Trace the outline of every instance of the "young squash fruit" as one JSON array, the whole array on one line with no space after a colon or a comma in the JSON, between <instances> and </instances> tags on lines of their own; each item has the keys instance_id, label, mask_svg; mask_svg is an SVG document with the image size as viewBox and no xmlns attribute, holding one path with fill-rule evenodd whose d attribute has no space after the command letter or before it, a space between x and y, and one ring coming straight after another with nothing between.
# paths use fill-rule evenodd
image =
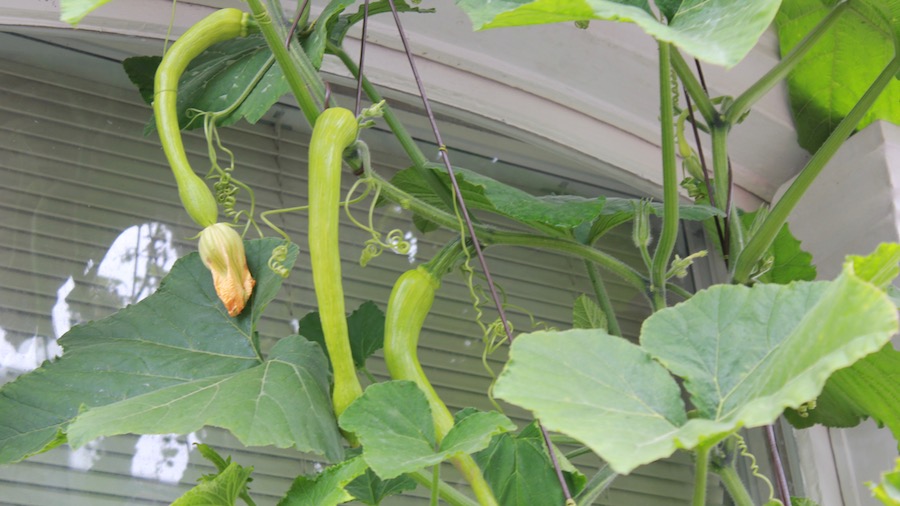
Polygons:
<instances>
[{"instance_id":1,"label":"young squash fruit","mask_svg":"<svg viewBox=\"0 0 900 506\"><path fill-rule=\"evenodd\" d=\"M176 104L179 79L190 62L210 46L240 36L246 36L249 15L237 9L227 8L214 12L188 29L166 52L155 74L153 110L161 144L176 180L181 201L186 211L199 226L206 227L217 222L218 211L215 198L206 184L192 169L185 154L178 119Z\"/></svg>"},{"instance_id":2,"label":"young squash fruit","mask_svg":"<svg viewBox=\"0 0 900 506\"><path fill-rule=\"evenodd\" d=\"M332 395L335 414L339 416L362 392L350 348L343 291L338 237L341 191L340 186L343 151L356 141L359 125L356 116L349 110L342 108L328 108L318 118L314 126L309 149L309 218L308 237L313 280L326 347L331 361L334 377L334 389Z\"/></svg>"},{"instance_id":3,"label":"young squash fruit","mask_svg":"<svg viewBox=\"0 0 900 506\"><path fill-rule=\"evenodd\" d=\"M233 317L241 313L250 297L255 282L248 269L242 239L229 225L217 222L218 210L215 198L206 183L193 171L186 157L181 135L176 106L179 79L192 60L213 44L247 34L248 14L236 9L229 8L217 11L192 26L174 43L164 56L155 75L153 109L161 144L176 180L180 199L185 209L194 221L205 229L200 234L199 250L202 260L211 271L217 295L224 305L229 315Z\"/></svg>"}]
</instances>

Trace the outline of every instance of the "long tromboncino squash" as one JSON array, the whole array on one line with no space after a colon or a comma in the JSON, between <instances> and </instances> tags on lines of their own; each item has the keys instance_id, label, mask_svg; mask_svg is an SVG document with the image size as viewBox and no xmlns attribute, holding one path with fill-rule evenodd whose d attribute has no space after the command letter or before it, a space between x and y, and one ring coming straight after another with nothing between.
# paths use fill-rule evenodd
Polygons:
<instances>
[{"instance_id":1,"label":"long tromboncino squash","mask_svg":"<svg viewBox=\"0 0 900 506\"><path fill-rule=\"evenodd\" d=\"M331 108L324 111L317 119L313 130L309 151L309 219L308 236L313 280L323 332L334 375L333 403L335 412L338 416L357 398L363 393L357 376L349 342L342 283L338 236L340 205L340 190L342 155L345 149L355 142L358 132L358 120L351 111L341 108Z\"/></svg>"},{"instance_id":2,"label":"long tromboncino squash","mask_svg":"<svg viewBox=\"0 0 900 506\"><path fill-rule=\"evenodd\" d=\"M436 292L440 285L439 279L424 267L420 266L403 274L396 281L390 296L385 316L384 353L386 364L391 377L396 380L414 381L425 395L430 406L437 439L439 443L454 425L454 418L427 378L418 359L417 350L419 338L424 322L433 304ZM468 455L458 455L450 460L470 484L481 505L486 506L496 506L497 502L477 463Z\"/></svg>"},{"instance_id":3,"label":"long tromboncino squash","mask_svg":"<svg viewBox=\"0 0 900 506\"><path fill-rule=\"evenodd\" d=\"M157 129L162 146L176 180L181 201L187 212L198 225L206 227L217 222L218 211L215 198L206 184L192 169L185 154L180 131L176 106L178 82L183 72L191 61L210 46L240 36L246 36L249 15L237 9L227 8L215 12L189 28L166 52L156 72L154 83L155 93L153 107Z\"/></svg>"}]
</instances>

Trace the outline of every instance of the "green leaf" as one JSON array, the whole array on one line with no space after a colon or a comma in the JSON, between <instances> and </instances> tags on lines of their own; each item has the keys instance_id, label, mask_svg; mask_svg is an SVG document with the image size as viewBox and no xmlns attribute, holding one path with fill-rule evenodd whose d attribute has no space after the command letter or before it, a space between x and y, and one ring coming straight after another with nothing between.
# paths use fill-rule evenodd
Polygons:
<instances>
[{"instance_id":1,"label":"green leaf","mask_svg":"<svg viewBox=\"0 0 900 506\"><path fill-rule=\"evenodd\" d=\"M895 386L900 384L900 354L889 345L879 351L832 375L814 404L805 406L798 410L787 410L785 416L795 427L804 428L818 423L829 427L854 427L869 416L880 424L888 426L896 438L900 441L900 397ZM871 255L863 256L852 255L847 257L845 267L857 276L883 290L887 289L900 272L900 244L882 244Z\"/></svg>"},{"instance_id":2,"label":"green leaf","mask_svg":"<svg viewBox=\"0 0 900 506\"><path fill-rule=\"evenodd\" d=\"M797 280L810 281L816 278L817 271L812 262L812 255L801 248L801 242L792 235L787 224L784 224L764 257L771 258L771 264L765 272L757 278L758 281L766 283L786 284ZM749 213L741 213L741 219L745 230L749 230L760 211L756 211Z\"/></svg>"},{"instance_id":3,"label":"green leaf","mask_svg":"<svg viewBox=\"0 0 900 506\"><path fill-rule=\"evenodd\" d=\"M285 497L278 502L278 506L334 506L354 500L354 496L344 489L348 484L364 473L367 469L365 461L360 457L355 457L351 459L329 467L314 477L299 476L295 479Z\"/></svg>"},{"instance_id":4,"label":"green leaf","mask_svg":"<svg viewBox=\"0 0 900 506\"><path fill-rule=\"evenodd\" d=\"M200 475L199 482L206 482L216 480L232 463L230 455L227 459L222 457L211 446L200 443L194 444L202 456L214 464L216 468L216 473ZM253 504L252 499L249 495L249 483L254 480L249 477L244 481L244 485L237 495L248 505Z\"/></svg>"},{"instance_id":5,"label":"green leaf","mask_svg":"<svg viewBox=\"0 0 900 506\"><path fill-rule=\"evenodd\" d=\"M474 456L488 483L496 495L499 503L505 506L521 506L563 504L565 499L554 469L536 422L532 422L518 435L506 433L495 436L488 447ZM578 479L569 474L568 479ZM584 479L581 475L582 487Z\"/></svg>"},{"instance_id":6,"label":"green leaf","mask_svg":"<svg viewBox=\"0 0 900 506\"><path fill-rule=\"evenodd\" d=\"M900 506L900 458L896 462L894 471L882 474L882 480L880 484L867 483L872 491L874 497L887 506Z\"/></svg>"},{"instance_id":7,"label":"green leaf","mask_svg":"<svg viewBox=\"0 0 900 506\"><path fill-rule=\"evenodd\" d=\"M383 347L384 335L384 326L385 316L373 301L367 301L347 317L348 331L353 359L356 368L363 368L367 359ZM305 315L298 323L299 333L308 339L319 344L327 357L328 353L325 343L319 312L312 312Z\"/></svg>"},{"instance_id":8,"label":"green leaf","mask_svg":"<svg viewBox=\"0 0 900 506\"><path fill-rule=\"evenodd\" d=\"M473 453L486 447L494 434L516 428L505 416L494 412L480 412L471 414L460 420L447 434L440 445L437 444L429 405L424 395L412 381L393 381L369 386L361 397L348 407L340 418L340 425L344 430L356 434L363 446L363 457L375 473L384 480L437 464L460 453Z\"/></svg>"},{"instance_id":9,"label":"green leaf","mask_svg":"<svg viewBox=\"0 0 900 506\"><path fill-rule=\"evenodd\" d=\"M682 4L683 0L655 0L655 3L662 13L666 16L667 20L672 20L672 19L678 11L681 4Z\"/></svg>"},{"instance_id":10,"label":"green leaf","mask_svg":"<svg viewBox=\"0 0 900 506\"><path fill-rule=\"evenodd\" d=\"M154 98L154 80L157 69L162 59L160 56L138 56L125 59L122 64L125 71L128 76L130 81L137 86L142 98L148 105L152 105Z\"/></svg>"},{"instance_id":11,"label":"green leaf","mask_svg":"<svg viewBox=\"0 0 900 506\"><path fill-rule=\"evenodd\" d=\"M268 269L267 264L273 248L281 244L281 240L266 239L245 242L249 269L256 279L254 293L243 313L232 319L215 293L211 275L195 252L177 261L156 292L137 304L128 307L107 318L75 327L60 339L64 352L63 357L0 387L0 463L13 462L45 450L61 441L61 433L81 409L103 406L167 388L213 377L237 373L260 365L261 361L253 345L256 325L266 305L275 297L284 279ZM285 265L291 268L297 256L297 247L292 244Z\"/></svg>"},{"instance_id":12,"label":"green leaf","mask_svg":"<svg viewBox=\"0 0 900 506\"><path fill-rule=\"evenodd\" d=\"M576 300L573 309L573 327L577 329L601 329L606 331L608 323L606 315L598 305L591 298L582 293Z\"/></svg>"},{"instance_id":13,"label":"green leaf","mask_svg":"<svg viewBox=\"0 0 900 506\"><path fill-rule=\"evenodd\" d=\"M564 231L569 231L587 222L593 221L599 217L609 215L618 218L612 226L631 219L634 213L632 199L598 197L588 198L570 195L555 195L536 197L516 188L463 168L454 168L462 194L469 208L496 213L530 226L549 227ZM395 175L391 182L406 192L434 206L449 212L453 212L434 192L415 169L409 167ZM704 220L721 212L710 206L693 205L681 207L684 219ZM433 166L424 170L433 170L449 188L450 180L444 167ZM650 204L654 213L661 214L662 204Z\"/></svg>"},{"instance_id":14,"label":"green leaf","mask_svg":"<svg viewBox=\"0 0 900 506\"><path fill-rule=\"evenodd\" d=\"M424 218L417 214L415 214L412 219L413 223L417 230L424 234L439 229L440 225Z\"/></svg>"},{"instance_id":15,"label":"green leaf","mask_svg":"<svg viewBox=\"0 0 900 506\"><path fill-rule=\"evenodd\" d=\"M884 243L879 245L875 252L867 256L849 255L846 261L852 265L853 271L857 276L866 281L873 284L883 290L887 289L900 273L900 244L892 243Z\"/></svg>"},{"instance_id":16,"label":"green leaf","mask_svg":"<svg viewBox=\"0 0 900 506\"><path fill-rule=\"evenodd\" d=\"M596 19L635 23L647 33L659 40L672 43L691 55L711 63L730 67L739 62L752 48L770 24L782 0L690 0L657 2L670 20L668 24L661 23L650 9L646 0L497 0L490 2L475 0L455 0L456 4L466 12L477 30L492 28Z\"/></svg>"},{"instance_id":17,"label":"green leaf","mask_svg":"<svg viewBox=\"0 0 900 506\"><path fill-rule=\"evenodd\" d=\"M78 447L97 437L127 433L189 433L208 425L228 429L246 446L274 446L318 453L333 461L342 459L341 439L332 412L329 393L327 362L320 348L297 335L281 339L273 348L267 360L256 367L237 373L205 378L165 388L101 407L89 409L77 417L68 428L69 442Z\"/></svg>"},{"instance_id":18,"label":"green leaf","mask_svg":"<svg viewBox=\"0 0 900 506\"><path fill-rule=\"evenodd\" d=\"M343 14L330 24L328 32L328 38L330 42L339 47L342 46L343 41L347 33L352 26L362 20L365 13L364 6L361 5L356 13L348 14ZM369 3L368 8L368 15L373 16L379 14L392 12L391 7L391 3L387 0L379 0ZM436 9L425 9L410 6L406 1L402 0L394 1L395 9L400 12L433 13Z\"/></svg>"},{"instance_id":19,"label":"green leaf","mask_svg":"<svg viewBox=\"0 0 900 506\"><path fill-rule=\"evenodd\" d=\"M177 103L179 123L182 129L203 128L203 119L195 111L216 112L227 110L238 102L250 90L234 111L218 120L217 126L227 126L244 118L251 123L257 122L289 89L286 79L277 63L273 63L266 69L272 54L261 34L252 34L243 38L237 38L213 45L194 59L188 66L179 81ZM136 84L146 100L146 90L153 90L154 74L149 73L150 57L127 58L123 63L130 79ZM151 119L144 128L145 135L155 131L155 122ZM258 73L266 70L264 75L257 81Z\"/></svg>"},{"instance_id":20,"label":"green leaf","mask_svg":"<svg viewBox=\"0 0 900 506\"><path fill-rule=\"evenodd\" d=\"M248 479L254 467L244 467L232 462L212 480L202 482L173 502L171 506L233 506L245 488Z\"/></svg>"},{"instance_id":21,"label":"green leaf","mask_svg":"<svg viewBox=\"0 0 900 506\"><path fill-rule=\"evenodd\" d=\"M559 332L537 332L518 336L511 347L511 356L494 389L495 396L534 412L547 429L564 433L582 441L610 463L619 473L626 473L639 465L670 455L677 448L674 439L662 436L674 433L687 419L678 386L666 370L638 346L599 330L578 330Z\"/></svg>"},{"instance_id":22,"label":"green leaf","mask_svg":"<svg viewBox=\"0 0 900 506\"><path fill-rule=\"evenodd\" d=\"M861 14L872 9L865 9L867 4L898 12L900 4L897 0L868 0L864 2L850 2L851 6L807 54L791 73L787 80L791 105L800 146L813 153L847 114L891 59L894 53L893 35L891 29ZM819 0L792 0L784 2L776 18L776 22L782 55L786 54L797 45L816 24L824 18L833 7ZM874 121L884 120L900 124L900 81L893 80L857 127L861 129ZM892 30L897 30L900 25L895 16Z\"/></svg>"},{"instance_id":23,"label":"green leaf","mask_svg":"<svg viewBox=\"0 0 900 506\"><path fill-rule=\"evenodd\" d=\"M60 8L60 20L75 26L78 23L89 13L99 7L109 2L111 0L60 0L59 6Z\"/></svg>"},{"instance_id":24,"label":"green leaf","mask_svg":"<svg viewBox=\"0 0 900 506\"><path fill-rule=\"evenodd\" d=\"M323 10L313 25L313 30L302 43L304 50L308 56L314 67L319 68L322 62L330 29L338 19L338 15L347 7L355 3L356 0L331 0Z\"/></svg>"},{"instance_id":25,"label":"green leaf","mask_svg":"<svg viewBox=\"0 0 900 506\"><path fill-rule=\"evenodd\" d=\"M786 407L797 407L818 395L830 374L881 348L898 329L896 310L882 292L847 270L835 282L797 282L789 285L717 286L700 292L684 303L655 313L643 323L640 347L597 330L573 330L565 332L538 332L518 337L512 346L510 360L495 387L495 396L535 412L547 428L579 439L605 459L618 473L628 473L637 466L669 456L678 448L690 449L714 442L739 428L765 425L776 419ZM688 420L678 386L668 372L681 376L699 415Z\"/></svg>"},{"instance_id":26,"label":"green leaf","mask_svg":"<svg viewBox=\"0 0 900 506\"><path fill-rule=\"evenodd\" d=\"M413 490L417 487L417 483L407 475L403 475L389 480L383 480L376 475L371 469L366 469L366 472L355 479L344 488L354 497L356 501L372 506L378 506L386 497L403 493L403 492Z\"/></svg>"},{"instance_id":27,"label":"green leaf","mask_svg":"<svg viewBox=\"0 0 900 506\"><path fill-rule=\"evenodd\" d=\"M882 350L866 357L847 368L836 372L830 377L821 394L816 400L814 408L803 411L789 410L785 413L786 417L795 427L806 428L819 423L829 427L852 427L869 417L889 428L896 439L900 440L900 393L896 387L900 382L900 353L889 346L885 346Z\"/></svg>"}]
</instances>

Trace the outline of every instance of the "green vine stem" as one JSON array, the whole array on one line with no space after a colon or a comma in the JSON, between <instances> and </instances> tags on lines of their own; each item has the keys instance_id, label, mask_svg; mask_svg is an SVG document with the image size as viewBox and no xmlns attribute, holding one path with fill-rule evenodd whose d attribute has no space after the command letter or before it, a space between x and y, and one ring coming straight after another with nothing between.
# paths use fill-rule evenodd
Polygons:
<instances>
[{"instance_id":1,"label":"green vine stem","mask_svg":"<svg viewBox=\"0 0 900 506\"><path fill-rule=\"evenodd\" d=\"M622 336L621 330L616 315L614 308L613 308L603 281L601 276L593 262L584 259L585 268L589 276L599 306L606 316L609 334L618 336Z\"/></svg>"},{"instance_id":2,"label":"green vine stem","mask_svg":"<svg viewBox=\"0 0 900 506\"><path fill-rule=\"evenodd\" d=\"M734 502L735 506L754 506L753 500L733 465L727 465L719 467L713 467L713 471L717 474Z\"/></svg>"},{"instance_id":3,"label":"green vine stem","mask_svg":"<svg viewBox=\"0 0 900 506\"><path fill-rule=\"evenodd\" d=\"M738 123L755 103L787 75L838 19L843 12L849 7L850 2L843 2L837 6L782 59L768 72L739 96L723 113L725 123L731 125Z\"/></svg>"},{"instance_id":4,"label":"green vine stem","mask_svg":"<svg viewBox=\"0 0 900 506\"><path fill-rule=\"evenodd\" d=\"M707 442L699 444L694 451L695 455L695 470L694 491L693 495L692 506L705 506L706 493L707 489L707 481L709 470L709 459L711 449L715 446L715 442Z\"/></svg>"},{"instance_id":5,"label":"green vine stem","mask_svg":"<svg viewBox=\"0 0 900 506\"><path fill-rule=\"evenodd\" d=\"M656 310L666 307L666 273L676 241L679 223L679 200L677 166L675 150L674 113L673 107L671 60L671 44L658 41L659 51L660 114L663 174L663 226L653 258L652 268L650 272L654 306Z\"/></svg>"},{"instance_id":6,"label":"green vine stem","mask_svg":"<svg viewBox=\"0 0 900 506\"><path fill-rule=\"evenodd\" d=\"M499 231L491 227L476 224L475 228L480 241L488 245L504 245L533 247L558 251L577 257L592 261L620 277L633 287L646 296L648 295L648 282L640 273L621 261L599 250L574 241L525 233ZM451 229L458 229L458 219L453 215L445 212L401 190L376 173L372 172L366 174L382 186L382 196L406 209L418 214L428 220Z\"/></svg>"},{"instance_id":7,"label":"green vine stem","mask_svg":"<svg viewBox=\"0 0 900 506\"><path fill-rule=\"evenodd\" d=\"M838 125L812 157L785 193L771 210L759 230L751 237L735 263L733 278L736 283L745 283L749 281L754 267L770 246L792 210L809 187L844 142L857 127L865 114L881 93L892 81L900 69L900 54L896 54L858 102Z\"/></svg>"},{"instance_id":8,"label":"green vine stem","mask_svg":"<svg viewBox=\"0 0 900 506\"><path fill-rule=\"evenodd\" d=\"M700 81L696 77L683 57L678 50L671 50L671 65L688 94L693 99L697 109L703 117L708 127L716 124L720 122L721 118L719 114Z\"/></svg>"},{"instance_id":9,"label":"green vine stem","mask_svg":"<svg viewBox=\"0 0 900 506\"><path fill-rule=\"evenodd\" d=\"M604 465L589 481L577 497L577 506L590 506L612 483L619 475L614 471L608 465Z\"/></svg>"},{"instance_id":10,"label":"green vine stem","mask_svg":"<svg viewBox=\"0 0 900 506\"><path fill-rule=\"evenodd\" d=\"M449 209L453 207L453 197L451 191L438 177L433 171L425 169L429 165L429 161L406 129L396 116L390 106L383 107L383 118L403 149L410 158L416 171ZM359 68L347 52L330 42L326 42L326 48L340 59L350 73L360 81L362 87L370 101L377 104L385 100L373 85L360 73Z\"/></svg>"},{"instance_id":11,"label":"green vine stem","mask_svg":"<svg viewBox=\"0 0 900 506\"><path fill-rule=\"evenodd\" d=\"M444 481L439 480L437 486L439 495L445 502L451 506L479 506L478 503L463 494ZM433 484L433 474L425 471L424 469L406 474L421 485L430 489Z\"/></svg>"},{"instance_id":12,"label":"green vine stem","mask_svg":"<svg viewBox=\"0 0 900 506\"><path fill-rule=\"evenodd\" d=\"M282 36L272 22L272 18L267 8L262 4L261 0L246 0L264 37L278 64L281 68L296 99L303 113L310 125L314 125L324 102L324 84L305 54L285 48Z\"/></svg>"}]
</instances>

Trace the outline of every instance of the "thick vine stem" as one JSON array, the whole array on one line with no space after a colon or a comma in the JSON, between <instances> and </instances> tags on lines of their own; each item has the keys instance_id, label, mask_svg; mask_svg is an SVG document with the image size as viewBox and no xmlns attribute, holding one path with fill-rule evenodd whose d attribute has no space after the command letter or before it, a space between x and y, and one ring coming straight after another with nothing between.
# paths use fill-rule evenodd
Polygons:
<instances>
[{"instance_id":1,"label":"thick vine stem","mask_svg":"<svg viewBox=\"0 0 900 506\"><path fill-rule=\"evenodd\" d=\"M651 276L651 289L653 293L654 308L658 310L666 307L666 273L677 238L679 222L679 201L677 167L675 148L674 113L671 86L671 44L658 41L659 53L660 121L661 127L661 142L663 173L663 226L652 261Z\"/></svg>"},{"instance_id":2,"label":"thick vine stem","mask_svg":"<svg viewBox=\"0 0 900 506\"><path fill-rule=\"evenodd\" d=\"M704 88L702 84L696 77L678 50L673 49L670 54L672 67L688 94L694 101L698 110L703 117L708 127L719 123L721 119L719 114Z\"/></svg>"},{"instance_id":3,"label":"thick vine stem","mask_svg":"<svg viewBox=\"0 0 900 506\"><path fill-rule=\"evenodd\" d=\"M694 491L693 495L692 506L705 506L707 483L709 468L709 462L710 452L715 443L701 443L695 450L695 470Z\"/></svg>"},{"instance_id":4,"label":"thick vine stem","mask_svg":"<svg viewBox=\"0 0 900 506\"><path fill-rule=\"evenodd\" d=\"M443 481L438 481L438 493L440 497L451 506L479 506L477 503L458 491L449 484ZM429 488L433 485L433 476L423 470L407 473L407 475L424 487Z\"/></svg>"},{"instance_id":5,"label":"thick vine stem","mask_svg":"<svg viewBox=\"0 0 900 506\"><path fill-rule=\"evenodd\" d=\"M753 500L732 464L720 467L713 467L712 471L717 474L734 502L735 506L754 506Z\"/></svg>"},{"instance_id":6,"label":"thick vine stem","mask_svg":"<svg viewBox=\"0 0 900 506\"><path fill-rule=\"evenodd\" d=\"M753 269L771 245L790 213L803 195L845 141L855 129L881 93L892 81L900 69L900 54L896 54L875 80L859 101L833 131L808 162L788 189L771 210L760 228L749 240L734 264L733 280L738 283L745 283L749 282Z\"/></svg>"},{"instance_id":7,"label":"thick vine stem","mask_svg":"<svg viewBox=\"0 0 900 506\"><path fill-rule=\"evenodd\" d=\"M310 125L314 125L324 102L324 84L318 74L304 54L299 54L284 47L283 37L272 23L272 18L267 8L262 4L261 0L246 0L257 23L266 40L267 44L274 55L277 63L281 68L300 107Z\"/></svg>"},{"instance_id":8,"label":"thick vine stem","mask_svg":"<svg viewBox=\"0 0 900 506\"><path fill-rule=\"evenodd\" d=\"M584 263L590 279L599 306L606 316L609 333L616 336L623 336L613 307L601 276L593 262L585 260Z\"/></svg>"}]
</instances>

